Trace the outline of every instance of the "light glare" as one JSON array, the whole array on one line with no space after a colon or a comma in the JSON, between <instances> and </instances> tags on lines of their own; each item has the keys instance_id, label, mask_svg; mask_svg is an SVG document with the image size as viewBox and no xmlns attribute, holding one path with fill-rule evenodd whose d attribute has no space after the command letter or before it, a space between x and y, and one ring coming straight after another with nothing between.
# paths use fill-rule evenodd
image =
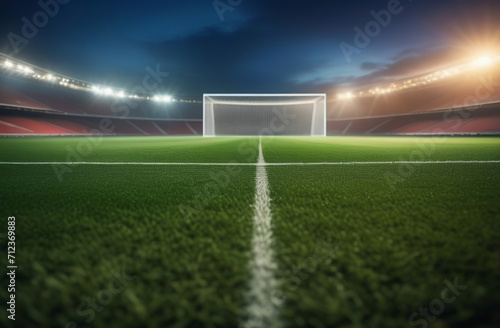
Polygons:
<instances>
[{"instance_id":1,"label":"light glare","mask_svg":"<svg viewBox=\"0 0 500 328\"><path fill-rule=\"evenodd\" d=\"M57 83L59 85L66 87L89 91L96 93L96 94L110 97L123 98L132 98L137 99L152 100L165 103L177 102L177 99L175 99L170 95L142 96L144 95L131 94L123 90L118 90L111 87L102 86L89 84L83 81L61 77L56 75L56 74L42 69L36 68L36 70L29 65L14 60L2 59L4 62L0 62L0 66L2 66L6 69L9 69L18 74L25 76L30 76L34 79Z\"/></svg>"},{"instance_id":2,"label":"light glare","mask_svg":"<svg viewBox=\"0 0 500 328\"><path fill-rule=\"evenodd\" d=\"M170 95L166 95L160 96L157 95L152 98L154 101L161 102L170 102L174 101Z\"/></svg>"},{"instance_id":3,"label":"light glare","mask_svg":"<svg viewBox=\"0 0 500 328\"><path fill-rule=\"evenodd\" d=\"M492 58L487 56L482 56L484 57L481 57L474 62L475 66L479 67L483 67L491 65L493 62Z\"/></svg>"}]
</instances>

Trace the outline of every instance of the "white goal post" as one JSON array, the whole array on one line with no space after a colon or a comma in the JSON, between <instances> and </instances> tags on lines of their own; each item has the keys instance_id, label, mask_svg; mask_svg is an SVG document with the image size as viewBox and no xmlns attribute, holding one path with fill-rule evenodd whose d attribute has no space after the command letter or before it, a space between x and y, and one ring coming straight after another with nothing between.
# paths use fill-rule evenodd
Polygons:
<instances>
[{"instance_id":1,"label":"white goal post","mask_svg":"<svg viewBox=\"0 0 500 328\"><path fill-rule=\"evenodd\" d=\"M207 137L222 136L246 136L269 135L296 136L326 136L326 94L204 94L203 107L203 135Z\"/></svg>"}]
</instances>

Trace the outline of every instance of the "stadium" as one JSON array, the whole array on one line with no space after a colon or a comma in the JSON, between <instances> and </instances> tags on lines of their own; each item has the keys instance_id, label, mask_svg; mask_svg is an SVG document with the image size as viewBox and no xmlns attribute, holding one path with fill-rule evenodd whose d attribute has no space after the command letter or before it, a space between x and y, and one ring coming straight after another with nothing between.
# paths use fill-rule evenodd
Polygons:
<instances>
[{"instance_id":1,"label":"stadium","mask_svg":"<svg viewBox=\"0 0 500 328\"><path fill-rule=\"evenodd\" d=\"M498 38L485 47L433 57L426 52L391 58L393 64L378 64L367 60L365 73L356 78L297 83L295 88L259 86L266 84L263 78L245 89L245 83L231 80L221 70L216 74L222 82L212 82L211 70L203 71L209 78L197 90L180 81L186 76L164 71L161 64L149 64L136 81L121 84L128 66L115 57L92 70L75 59L41 60L40 51L50 51L33 41L19 54L0 52L0 171L3 227L0 233L7 277L0 291L6 309L0 318L1 327L238 327L238 328L498 327L500 324L500 48ZM230 37L239 27L249 41L249 21L237 28L237 21L221 21L223 33L207 29L192 37L208 49L193 54L180 51L178 62L205 56L217 65L204 40L210 34L238 43ZM258 10L245 2L230 9L214 2L216 19L222 14L255 13ZM279 58L265 69L255 69L253 57L248 60L256 76L265 75L287 58L290 45L279 50ZM187 42L183 33L166 48L174 54L180 42ZM58 7L53 24L73 3ZM258 33L274 29L258 20ZM375 47L365 51L370 60L378 55ZM41 43L50 41L39 25ZM121 78L109 79L107 66ZM305 4L296 6L301 15L307 15ZM84 59L93 56L76 47ZM230 70L243 68L242 58ZM390 75L379 77L377 69Z\"/></svg>"}]
</instances>

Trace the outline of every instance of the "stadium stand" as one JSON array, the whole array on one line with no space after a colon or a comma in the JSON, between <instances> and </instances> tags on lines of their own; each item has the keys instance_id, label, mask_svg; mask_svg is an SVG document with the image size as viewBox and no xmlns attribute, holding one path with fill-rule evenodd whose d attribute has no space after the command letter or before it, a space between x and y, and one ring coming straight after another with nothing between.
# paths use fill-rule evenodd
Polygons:
<instances>
[{"instance_id":1,"label":"stadium stand","mask_svg":"<svg viewBox=\"0 0 500 328\"><path fill-rule=\"evenodd\" d=\"M0 134L8 135L23 134L21 135L38 134L75 135L82 134L101 133L107 135L201 135L203 131L201 120L167 120L140 118L119 118L112 116L73 115L3 106L0 109ZM411 114L332 120L327 121L328 135L375 135L450 134L500 134L500 103L482 106L484 107L477 109L460 109Z\"/></svg>"},{"instance_id":2,"label":"stadium stand","mask_svg":"<svg viewBox=\"0 0 500 328\"><path fill-rule=\"evenodd\" d=\"M159 122L156 122L159 127L168 134L181 135L194 135L193 131L188 127L187 122L172 122L163 121Z\"/></svg>"},{"instance_id":3,"label":"stadium stand","mask_svg":"<svg viewBox=\"0 0 500 328\"><path fill-rule=\"evenodd\" d=\"M196 135L202 133L202 126L201 121L145 119L147 118L132 118L124 119L111 116L71 115L58 113L28 110L23 110L19 108L0 106L0 134L7 135L31 135L47 134L54 135L74 135L95 134L97 133L107 135Z\"/></svg>"},{"instance_id":4,"label":"stadium stand","mask_svg":"<svg viewBox=\"0 0 500 328\"><path fill-rule=\"evenodd\" d=\"M10 126L27 131L23 133L29 133L28 130L35 134L67 134L71 132L69 130L61 127L57 127L53 125L41 122L41 121L34 119L22 117L17 117L13 116L9 117L5 116L0 116L0 121L6 123L10 124Z\"/></svg>"},{"instance_id":5,"label":"stadium stand","mask_svg":"<svg viewBox=\"0 0 500 328\"><path fill-rule=\"evenodd\" d=\"M0 135L36 135L40 134L63 135L79 135L97 133L108 135L203 135L202 103L187 101L160 102L151 100L152 95L147 99L114 98L74 87L64 87L56 83L29 78L10 72L0 75ZM500 67L488 71L463 73L459 79L447 81L431 87L352 99L341 100L329 96L327 107L328 118L327 131L328 135L435 134L500 134L500 83ZM477 108L466 108L459 105L476 102L483 104ZM103 129L103 121L106 127L111 127L110 131Z\"/></svg>"},{"instance_id":6,"label":"stadium stand","mask_svg":"<svg viewBox=\"0 0 500 328\"><path fill-rule=\"evenodd\" d=\"M463 122L462 124L455 124L455 126L451 128L446 130L446 132L453 133L465 131L470 132L478 132L493 131L500 132L499 125L500 127L500 117L496 116L496 117L487 116L489 117L482 117L472 118Z\"/></svg>"},{"instance_id":7,"label":"stadium stand","mask_svg":"<svg viewBox=\"0 0 500 328\"><path fill-rule=\"evenodd\" d=\"M187 125L189 126L193 129L196 134L201 135L203 134L203 125L202 121L190 121L185 123L189 124Z\"/></svg>"},{"instance_id":8,"label":"stadium stand","mask_svg":"<svg viewBox=\"0 0 500 328\"><path fill-rule=\"evenodd\" d=\"M329 135L361 135L400 134L404 135L419 134L500 134L500 103L482 105L481 108L472 108L454 109L411 114L397 115L378 117L355 118L349 119L329 120L327 126Z\"/></svg>"},{"instance_id":9,"label":"stadium stand","mask_svg":"<svg viewBox=\"0 0 500 328\"><path fill-rule=\"evenodd\" d=\"M4 85L0 85L0 102L4 104L15 105L23 107L29 107L50 110L49 106L42 103L20 93L15 90L11 89Z\"/></svg>"}]
</instances>

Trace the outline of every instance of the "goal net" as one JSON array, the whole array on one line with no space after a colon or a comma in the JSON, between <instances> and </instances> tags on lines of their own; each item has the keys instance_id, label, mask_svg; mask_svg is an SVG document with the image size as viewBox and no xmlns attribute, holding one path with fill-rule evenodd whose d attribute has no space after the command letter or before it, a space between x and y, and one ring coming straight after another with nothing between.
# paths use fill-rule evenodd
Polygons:
<instances>
[{"instance_id":1,"label":"goal net","mask_svg":"<svg viewBox=\"0 0 500 328\"><path fill-rule=\"evenodd\" d=\"M269 135L312 136L326 136L326 94L246 94L242 95L228 94L204 94L203 123L203 135L208 137L213 136L235 136L242 135L246 136Z\"/></svg>"}]
</instances>

